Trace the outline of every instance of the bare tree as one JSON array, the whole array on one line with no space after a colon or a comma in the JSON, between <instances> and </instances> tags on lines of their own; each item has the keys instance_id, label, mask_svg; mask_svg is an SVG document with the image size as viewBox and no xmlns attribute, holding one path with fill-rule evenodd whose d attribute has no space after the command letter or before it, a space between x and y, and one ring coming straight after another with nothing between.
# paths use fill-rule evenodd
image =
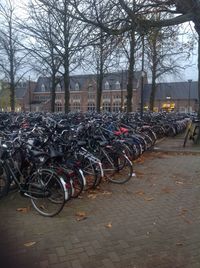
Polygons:
<instances>
[{"instance_id":1,"label":"bare tree","mask_svg":"<svg viewBox=\"0 0 200 268\"><path fill-rule=\"evenodd\" d=\"M146 66L150 68L152 84L151 82L151 89L149 107L151 111L153 111L157 86L157 81L165 74L178 74L183 69L188 66L181 67L181 62L183 59L188 60L190 56L190 43L186 41L180 40L181 36L179 26L170 26L162 29L158 28L152 28L146 35L146 44L145 48L146 56L148 60ZM160 13L156 15L160 21Z\"/></svg>"},{"instance_id":2,"label":"bare tree","mask_svg":"<svg viewBox=\"0 0 200 268\"><path fill-rule=\"evenodd\" d=\"M28 36L27 41L26 48L32 56L32 60L31 64L33 69L41 74L42 73L49 74L51 78L51 99L50 106L51 112L55 112L56 87L59 81L57 75L58 77L58 71L61 65L61 59L56 50L57 42L58 44L57 34L59 34L58 27L54 17L56 17L51 7L47 6L43 6L37 1L29 1L28 9L29 13L29 18L27 23L22 22L21 28L26 34Z\"/></svg>"},{"instance_id":3,"label":"bare tree","mask_svg":"<svg viewBox=\"0 0 200 268\"><path fill-rule=\"evenodd\" d=\"M27 54L24 49L22 45L22 41L23 37L18 28L16 22L15 8L11 0L6 0L4 3L0 3L0 23L1 21L0 30L0 69L4 77L9 83L10 97L10 101L11 111L14 112L15 110L15 89L20 80L25 74L28 70L24 70L25 66L25 61Z\"/></svg>"}]
</instances>

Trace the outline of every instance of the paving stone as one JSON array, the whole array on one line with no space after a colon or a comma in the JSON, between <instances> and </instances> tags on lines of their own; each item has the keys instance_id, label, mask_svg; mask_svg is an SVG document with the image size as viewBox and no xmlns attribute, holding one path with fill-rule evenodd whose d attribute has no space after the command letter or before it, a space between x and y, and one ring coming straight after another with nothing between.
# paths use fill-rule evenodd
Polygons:
<instances>
[{"instance_id":1,"label":"paving stone","mask_svg":"<svg viewBox=\"0 0 200 268\"><path fill-rule=\"evenodd\" d=\"M106 184L101 185L101 190L113 192L109 198L101 192L93 200L89 199L86 192L83 199L71 201L58 216L51 218L42 217L32 209L26 214L19 213L15 210L20 207L26 207L30 205L29 200L21 197L18 193L10 194L0 201L0 213L1 217L0 226L0 268L7 268L39 268L77 268L81 267L94 268L129 268L200 268L200 234L198 230L200 223L200 184L198 179L200 174L200 150L194 154L190 152L183 152L179 153L172 151L166 153L167 140L164 140L165 152L148 152L144 154L142 163L135 163L134 166L137 176L124 185ZM83 221L77 222L74 216L78 211L85 211L89 217ZM34 241L35 245L25 248L24 243ZM168 147L172 143L171 138ZM178 145L173 147L177 150ZM158 145L162 148L162 144Z\"/></svg>"}]
</instances>

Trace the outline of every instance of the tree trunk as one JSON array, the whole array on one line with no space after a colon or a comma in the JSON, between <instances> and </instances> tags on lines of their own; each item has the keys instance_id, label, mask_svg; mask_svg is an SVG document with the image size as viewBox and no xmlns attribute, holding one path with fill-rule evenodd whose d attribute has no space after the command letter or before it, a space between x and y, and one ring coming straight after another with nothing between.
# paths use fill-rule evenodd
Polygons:
<instances>
[{"instance_id":1,"label":"tree trunk","mask_svg":"<svg viewBox=\"0 0 200 268\"><path fill-rule=\"evenodd\" d=\"M70 96L69 91L70 84L69 69L65 69L65 72L63 76L64 80L64 86L65 98L65 102L64 106L65 110L65 113L68 113L70 110L69 100Z\"/></svg>"},{"instance_id":2,"label":"tree trunk","mask_svg":"<svg viewBox=\"0 0 200 268\"><path fill-rule=\"evenodd\" d=\"M157 69L153 68L152 73L152 84L151 88L150 101L149 105L150 107L149 106L150 111L153 111L154 109L155 98L157 86L156 85L156 70Z\"/></svg>"},{"instance_id":3,"label":"tree trunk","mask_svg":"<svg viewBox=\"0 0 200 268\"><path fill-rule=\"evenodd\" d=\"M102 91L103 77L103 73L101 70L99 74L97 74L97 93L96 106L96 110L99 114L101 111L101 105Z\"/></svg>"},{"instance_id":4,"label":"tree trunk","mask_svg":"<svg viewBox=\"0 0 200 268\"><path fill-rule=\"evenodd\" d=\"M51 105L50 109L53 114L55 111L55 106L56 92L56 77L54 73L51 78L52 78L51 93Z\"/></svg>"},{"instance_id":5,"label":"tree trunk","mask_svg":"<svg viewBox=\"0 0 200 268\"><path fill-rule=\"evenodd\" d=\"M200 121L200 30L199 28L198 37L198 118Z\"/></svg>"},{"instance_id":6,"label":"tree trunk","mask_svg":"<svg viewBox=\"0 0 200 268\"><path fill-rule=\"evenodd\" d=\"M64 74L63 76L64 80L64 84L65 100L64 107L65 113L68 113L70 110L70 106L69 102L70 96L69 90L70 86L69 67L69 41L70 29L68 13L69 12L68 7L69 2L65 0L64 5L64 43L65 48L64 55Z\"/></svg>"},{"instance_id":7,"label":"tree trunk","mask_svg":"<svg viewBox=\"0 0 200 268\"><path fill-rule=\"evenodd\" d=\"M11 79L10 86L10 100L11 112L15 112L15 85L14 80Z\"/></svg>"},{"instance_id":8,"label":"tree trunk","mask_svg":"<svg viewBox=\"0 0 200 268\"><path fill-rule=\"evenodd\" d=\"M97 66L97 91L96 108L96 109L99 114L101 110L100 106L101 107L102 90L103 80L104 75L103 70L103 64L104 66L103 57L104 49L103 44L104 46L103 32L101 28L100 31L100 51L99 66Z\"/></svg>"},{"instance_id":9,"label":"tree trunk","mask_svg":"<svg viewBox=\"0 0 200 268\"><path fill-rule=\"evenodd\" d=\"M130 48L130 55L128 71L128 76L127 93L127 113L132 112L132 106L133 88L134 74L135 56L135 32L133 29L131 33Z\"/></svg>"}]
</instances>

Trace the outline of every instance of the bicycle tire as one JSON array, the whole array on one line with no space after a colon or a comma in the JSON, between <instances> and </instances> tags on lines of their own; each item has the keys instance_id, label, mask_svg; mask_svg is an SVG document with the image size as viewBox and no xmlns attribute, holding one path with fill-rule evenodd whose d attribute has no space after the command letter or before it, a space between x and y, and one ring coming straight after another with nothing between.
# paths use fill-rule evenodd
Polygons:
<instances>
[{"instance_id":1,"label":"bicycle tire","mask_svg":"<svg viewBox=\"0 0 200 268\"><path fill-rule=\"evenodd\" d=\"M128 158L128 157L123 154L120 154L116 155L109 155L109 159L105 157L102 160L102 165L104 172L105 177L111 182L114 183L119 184L123 184L130 180L132 176L133 171L133 167L131 162Z\"/></svg>"},{"instance_id":2,"label":"bicycle tire","mask_svg":"<svg viewBox=\"0 0 200 268\"><path fill-rule=\"evenodd\" d=\"M183 147L185 147L188 139L188 137L190 133L190 127L187 131L186 136L185 134L184 140Z\"/></svg>"},{"instance_id":3,"label":"bicycle tire","mask_svg":"<svg viewBox=\"0 0 200 268\"><path fill-rule=\"evenodd\" d=\"M70 176L70 181L72 188L72 192L71 197L73 198L77 198L82 192L84 188L84 181L82 176L79 171L80 170L75 170L72 174L68 175Z\"/></svg>"},{"instance_id":4,"label":"bicycle tire","mask_svg":"<svg viewBox=\"0 0 200 268\"><path fill-rule=\"evenodd\" d=\"M199 135L199 129L200 129L198 125L196 126L195 127L193 134L193 140L194 144L197 144Z\"/></svg>"},{"instance_id":5,"label":"bicycle tire","mask_svg":"<svg viewBox=\"0 0 200 268\"><path fill-rule=\"evenodd\" d=\"M5 168L4 169L3 165L0 164L0 199L5 196L6 196L9 190L10 182L7 176L7 174Z\"/></svg>"},{"instance_id":6,"label":"bicycle tire","mask_svg":"<svg viewBox=\"0 0 200 268\"><path fill-rule=\"evenodd\" d=\"M80 163L82 164L81 168L83 172L84 176L86 180L86 185L84 186L84 190L86 190L90 189L95 188L98 182L98 173L95 167L95 164L90 162L91 161L87 158L83 158L85 159Z\"/></svg>"},{"instance_id":7,"label":"bicycle tire","mask_svg":"<svg viewBox=\"0 0 200 268\"><path fill-rule=\"evenodd\" d=\"M51 217L55 216L56 215L63 209L65 202L65 190L63 184L62 184L60 179L56 174L56 173L51 170L45 169L43 169L38 172L36 172L32 175L30 180L28 183L28 193L30 196L31 202L35 210L40 214L44 216Z\"/></svg>"}]
</instances>

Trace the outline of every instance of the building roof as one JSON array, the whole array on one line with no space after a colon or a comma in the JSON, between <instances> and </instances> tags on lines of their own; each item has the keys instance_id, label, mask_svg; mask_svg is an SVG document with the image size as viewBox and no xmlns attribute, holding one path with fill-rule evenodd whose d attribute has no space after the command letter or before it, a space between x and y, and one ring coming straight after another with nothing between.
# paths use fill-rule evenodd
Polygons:
<instances>
[{"instance_id":1,"label":"building roof","mask_svg":"<svg viewBox=\"0 0 200 268\"><path fill-rule=\"evenodd\" d=\"M115 88L116 82L119 82L123 89L126 89L127 85L127 81L128 73L127 71L122 71L120 72L114 72L107 74L104 75L103 84L103 89L105 89L105 86L106 80L109 84L109 90L114 90ZM77 83L79 87L79 91L85 89L86 85L90 85L91 81L96 82L96 74L83 74L81 75L74 75L70 76L70 90L74 90L76 86ZM45 88L45 90L48 93L51 87L51 78L49 77L39 77L38 82L37 80L37 85L34 91L37 92L42 92L42 87L43 84ZM141 72L137 71L135 74L133 88L138 88L139 84L138 82L141 76ZM61 86L63 92L63 80L61 77Z\"/></svg>"},{"instance_id":2,"label":"building roof","mask_svg":"<svg viewBox=\"0 0 200 268\"><path fill-rule=\"evenodd\" d=\"M190 83L188 82L179 82L165 83L161 83L157 84L157 87L155 100L166 100L168 96L169 97L173 100L177 100L194 99L198 99L198 82L195 81ZM144 101L146 102L150 101L149 100L151 89L151 84L148 84L144 86Z\"/></svg>"},{"instance_id":3,"label":"building roof","mask_svg":"<svg viewBox=\"0 0 200 268\"><path fill-rule=\"evenodd\" d=\"M15 90L15 95L16 99L22 99L26 94L29 89L30 86L30 90L33 91L36 85L36 82L32 81L28 82L30 81L26 81L24 82L19 82Z\"/></svg>"}]
</instances>

